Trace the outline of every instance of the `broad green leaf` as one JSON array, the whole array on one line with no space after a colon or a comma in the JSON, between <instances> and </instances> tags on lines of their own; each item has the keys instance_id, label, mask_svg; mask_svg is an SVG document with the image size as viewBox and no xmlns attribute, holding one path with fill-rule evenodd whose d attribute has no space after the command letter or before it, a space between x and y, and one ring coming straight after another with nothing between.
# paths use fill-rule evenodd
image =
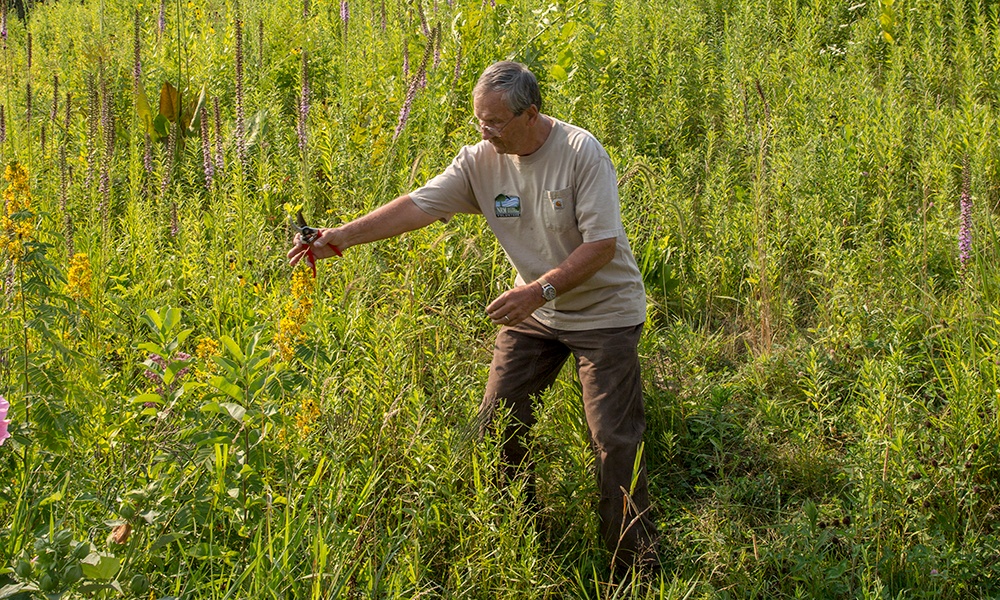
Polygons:
<instances>
[{"instance_id":1,"label":"broad green leaf","mask_svg":"<svg viewBox=\"0 0 1000 600\"><path fill-rule=\"evenodd\" d=\"M242 406L238 404L226 402L222 402L218 405L227 411L230 417L237 421L242 422L243 419L246 413L246 409Z\"/></svg>"},{"instance_id":2,"label":"broad green leaf","mask_svg":"<svg viewBox=\"0 0 1000 600\"><path fill-rule=\"evenodd\" d=\"M157 344L150 342L142 342L144 343L137 344L137 348L153 354L163 355L163 351L161 347Z\"/></svg>"},{"instance_id":3,"label":"broad green leaf","mask_svg":"<svg viewBox=\"0 0 1000 600\"><path fill-rule=\"evenodd\" d=\"M238 363L246 363L246 358L242 351L233 339L227 335L223 335L219 339L236 359Z\"/></svg>"},{"instance_id":4,"label":"broad green leaf","mask_svg":"<svg viewBox=\"0 0 1000 600\"><path fill-rule=\"evenodd\" d=\"M158 312L152 309L147 309L145 313L139 318L152 329L154 333L159 333L162 328L163 322Z\"/></svg>"},{"instance_id":5,"label":"broad green leaf","mask_svg":"<svg viewBox=\"0 0 1000 600\"><path fill-rule=\"evenodd\" d=\"M136 94L136 108L139 118L143 125L146 134L148 134L153 141L157 141L159 136L154 127L154 116L150 107L148 98L141 86Z\"/></svg>"},{"instance_id":6,"label":"broad green leaf","mask_svg":"<svg viewBox=\"0 0 1000 600\"><path fill-rule=\"evenodd\" d=\"M137 404L154 403L160 405L163 403L163 398L159 394L151 393L145 393L147 394L142 394L135 397L130 400L130 404Z\"/></svg>"},{"instance_id":7,"label":"broad green leaf","mask_svg":"<svg viewBox=\"0 0 1000 600\"><path fill-rule=\"evenodd\" d=\"M239 376L240 369L238 364L228 358L220 356L211 357L214 362L225 369L230 379L237 379Z\"/></svg>"},{"instance_id":8,"label":"broad green leaf","mask_svg":"<svg viewBox=\"0 0 1000 600\"><path fill-rule=\"evenodd\" d=\"M102 581L109 581L114 578L120 568L120 561L113 554L93 552L80 561L84 574L87 578Z\"/></svg>"},{"instance_id":9,"label":"broad green leaf","mask_svg":"<svg viewBox=\"0 0 1000 600\"><path fill-rule=\"evenodd\" d=\"M164 327L165 331L169 332L180 322L181 316L181 310L178 308L170 308L167 309L164 321Z\"/></svg>"},{"instance_id":10,"label":"broad green leaf","mask_svg":"<svg viewBox=\"0 0 1000 600\"><path fill-rule=\"evenodd\" d=\"M153 121L154 129L160 139L165 138L169 136L170 128L169 122L165 116L161 114L157 114Z\"/></svg>"},{"instance_id":11,"label":"broad green leaf","mask_svg":"<svg viewBox=\"0 0 1000 600\"><path fill-rule=\"evenodd\" d=\"M221 376L216 376L210 381L211 385L232 398L238 401L243 400L243 390L236 385Z\"/></svg>"},{"instance_id":12,"label":"broad green leaf","mask_svg":"<svg viewBox=\"0 0 1000 600\"><path fill-rule=\"evenodd\" d=\"M180 95L177 89L169 82L164 82L161 87L160 96L159 113L172 123L177 122L180 115Z\"/></svg>"}]
</instances>

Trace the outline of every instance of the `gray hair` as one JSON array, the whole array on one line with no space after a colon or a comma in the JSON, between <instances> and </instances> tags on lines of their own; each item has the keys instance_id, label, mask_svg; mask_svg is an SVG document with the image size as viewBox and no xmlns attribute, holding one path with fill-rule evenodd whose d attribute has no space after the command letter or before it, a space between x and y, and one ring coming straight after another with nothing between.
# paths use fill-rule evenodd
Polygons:
<instances>
[{"instance_id":1,"label":"gray hair","mask_svg":"<svg viewBox=\"0 0 1000 600\"><path fill-rule=\"evenodd\" d=\"M520 115L533 104L541 111L542 101L540 90L536 77L525 65L510 61L500 61L491 65L483 72L473 90L474 98L489 92L502 92L502 99L507 107L516 115Z\"/></svg>"}]
</instances>

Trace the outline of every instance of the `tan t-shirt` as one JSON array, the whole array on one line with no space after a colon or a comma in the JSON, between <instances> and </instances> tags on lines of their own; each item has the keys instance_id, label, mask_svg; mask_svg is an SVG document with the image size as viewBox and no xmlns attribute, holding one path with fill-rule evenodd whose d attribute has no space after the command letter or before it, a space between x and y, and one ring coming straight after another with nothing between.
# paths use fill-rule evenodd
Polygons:
<instances>
[{"instance_id":1,"label":"tan t-shirt","mask_svg":"<svg viewBox=\"0 0 1000 600\"><path fill-rule=\"evenodd\" d=\"M584 130L552 118L554 126L542 147L529 156L501 155L486 141L463 148L446 170L409 195L418 207L431 215L447 221L455 213L482 213L516 270L518 285L533 281L561 263L579 244L611 238L618 240L614 259L581 285L560 295L534 313L535 318L551 328L578 330L633 326L645 322L645 294L641 276L622 225L616 175L612 162L596 138Z\"/></svg>"}]
</instances>

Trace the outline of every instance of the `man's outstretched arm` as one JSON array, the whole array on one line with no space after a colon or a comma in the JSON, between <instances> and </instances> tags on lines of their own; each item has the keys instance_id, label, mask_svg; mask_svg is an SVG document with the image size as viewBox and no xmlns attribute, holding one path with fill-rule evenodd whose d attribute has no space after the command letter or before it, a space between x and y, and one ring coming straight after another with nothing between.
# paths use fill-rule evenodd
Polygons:
<instances>
[{"instance_id":1,"label":"man's outstretched arm","mask_svg":"<svg viewBox=\"0 0 1000 600\"><path fill-rule=\"evenodd\" d=\"M313 252L318 259L327 258L334 255L333 246L342 251L352 246L397 236L403 233L424 227L438 220L421 209L414 203L408 193L395 199L363 216L336 228L320 229L321 234L312 245ZM287 253L290 263L293 267L305 256L309 246L296 237L296 245Z\"/></svg>"}]
</instances>

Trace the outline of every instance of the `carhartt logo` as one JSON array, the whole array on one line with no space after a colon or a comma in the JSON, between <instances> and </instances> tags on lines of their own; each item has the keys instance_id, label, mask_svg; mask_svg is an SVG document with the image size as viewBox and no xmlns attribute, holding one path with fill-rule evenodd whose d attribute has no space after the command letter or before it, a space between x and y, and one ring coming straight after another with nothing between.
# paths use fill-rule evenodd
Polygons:
<instances>
[{"instance_id":1,"label":"carhartt logo","mask_svg":"<svg viewBox=\"0 0 1000 600\"><path fill-rule=\"evenodd\" d=\"M521 213L520 198L516 196L509 196L501 194L495 197L495 215L502 218L507 217L519 217Z\"/></svg>"}]
</instances>

